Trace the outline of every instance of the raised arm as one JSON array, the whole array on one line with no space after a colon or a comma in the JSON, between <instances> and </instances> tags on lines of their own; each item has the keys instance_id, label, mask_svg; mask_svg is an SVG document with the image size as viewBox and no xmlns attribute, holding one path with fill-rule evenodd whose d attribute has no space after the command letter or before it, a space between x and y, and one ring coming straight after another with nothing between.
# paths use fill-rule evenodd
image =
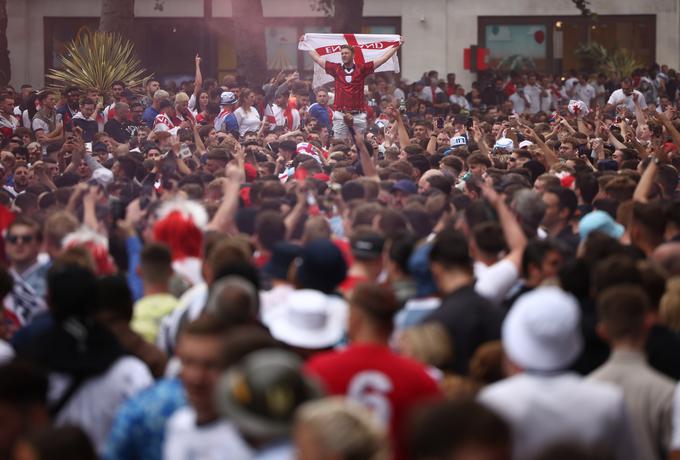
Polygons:
<instances>
[{"instance_id":1,"label":"raised arm","mask_svg":"<svg viewBox=\"0 0 680 460\"><path fill-rule=\"evenodd\" d=\"M196 100L195 105L196 103L196 108L200 108L199 105L198 100L202 86L203 82L202 72L200 67L201 61L201 57L197 54L195 58L195 71L194 90L193 94Z\"/></svg>"},{"instance_id":2,"label":"raised arm","mask_svg":"<svg viewBox=\"0 0 680 460\"><path fill-rule=\"evenodd\" d=\"M384 64L388 60L396 53L403 43L403 38L401 38L399 44L391 48L382 55L373 61L374 65L373 69L377 69Z\"/></svg>"},{"instance_id":3,"label":"raised arm","mask_svg":"<svg viewBox=\"0 0 680 460\"><path fill-rule=\"evenodd\" d=\"M325 68L325 59L320 56L316 50L312 49L308 51L309 55L314 62L318 65L323 68Z\"/></svg>"}]
</instances>

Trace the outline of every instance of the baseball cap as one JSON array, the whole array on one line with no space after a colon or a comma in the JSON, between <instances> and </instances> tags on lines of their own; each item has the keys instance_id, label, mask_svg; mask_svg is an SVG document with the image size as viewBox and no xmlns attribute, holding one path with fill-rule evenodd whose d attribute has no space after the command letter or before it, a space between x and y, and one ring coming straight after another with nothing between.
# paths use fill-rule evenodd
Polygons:
<instances>
[{"instance_id":1,"label":"baseball cap","mask_svg":"<svg viewBox=\"0 0 680 460\"><path fill-rule=\"evenodd\" d=\"M502 341L505 353L515 363L526 370L543 371L553 371L565 369L578 357L584 347L580 324L581 318L580 308L574 297L555 286L546 286L537 288L519 298L512 307L502 325Z\"/></svg>"},{"instance_id":2,"label":"baseball cap","mask_svg":"<svg viewBox=\"0 0 680 460\"><path fill-rule=\"evenodd\" d=\"M494 146L494 149L501 149L510 152L512 151L514 147L514 143L512 139L506 138L501 138L496 141L496 142Z\"/></svg>"},{"instance_id":3,"label":"baseball cap","mask_svg":"<svg viewBox=\"0 0 680 460\"><path fill-rule=\"evenodd\" d=\"M409 194L413 194L417 193L417 188L416 184L412 181L407 179L403 179L398 181L392 186L391 190L392 192L396 191L400 191Z\"/></svg>"},{"instance_id":4,"label":"baseball cap","mask_svg":"<svg viewBox=\"0 0 680 460\"><path fill-rule=\"evenodd\" d=\"M92 147L92 151L95 152L103 151L108 152L108 148L106 144L102 142L96 142Z\"/></svg>"},{"instance_id":5,"label":"baseball cap","mask_svg":"<svg viewBox=\"0 0 680 460\"><path fill-rule=\"evenodd\" d=\"M303 247L299 265L297 270L298 280L302 288L313 289L326 293L330 293L334 291L341 282L345 279L347 271L347 264L340 249L334 243L327 239L317 239L310 242Z\"/></svg>"},{"instance_id":6,"label":"baseball cap","mask_svg":"<svg viewBox=\"0 0 680 460\"><path fill-rule=\"evenodd\" d=\"M290 266L295 259L300 256L302 249L300 246L285 242L279 242L274 245L272 252L272 255L269 261L263 268L264 272L271 277L277 279L287 279Z\"/></svg>"},{"instance_id":7,"label":"baseball cap","mask_svg":"<svg viewBox=\"0 0 680 460\"><path fill-rule=\"evenodd\" d=\"M535 144L532 142L528 140L524 140L519 143L519 148L521 149L526 148Z\"/></svg>"},{"instance_id":8,"label":"baseball cap","mask_svg":"<svg viewBox=\"0 0 680 460\"><path fill-rule=\"evenodd\" d=\"M229 91L226 91L221 93L220 98L220 105L227 105L234 104L237 100L237 99L234 93Z\"/></svg>"},{"instance_id":9,"label":"baseball cap","mask_svg":"<svg viewBox=\"0 0 680 460\"><path fill-rule=\"evenodd\" d=\"M374 259L381 257L384 245L384 238L378 235L359 235L356 237L352 237L350 240L352 254L356 257Z\"/></svg>"},{"instance_id":10,"label":"baseball cap","mask_svg":"<svg viewBox=\"0 0 680 460\"><path fill-rule=\"evenodd\" d=\"M579 233L581 241L584 241L591 232L598 231L618 240L624 233L624 227L613 219L606 211L596 210L585 215L579 222Z\"/></svg>"},{"instance_id":11,"label":"baseball cap","mask_svg":"<svg viewBox=\"0 0 680 460\"><path fill-rule=\"evenodd\" d=\"M114 177L113 172L106 168L102 167L95 169L92 173L92 178L98 182L101 185L105 187L112 183L114 181Z\"/></svg>"},{"instance_id":12,"label":"baseball cap","mask_svg":"<svg viewBox=\"0 0 680 460\"><path fill-rule=\"evenodd\" d=\"M303 361L292 352L276 349L265 349L250 353L240 362L223 373L217 385L215 397L219 413L233 422L240 431L247 435L260 439L269 439L285 437L290 434L296 410L302 403L322 397L322 392L316 382L302 373Z\"/></svg>"},{"instance_id":13,"label":"baseball cap","mask_svg":"<svg viewBox=\"0 0 680 460\"><path fill-rule=\"evenodd\" d=\"M300 289L292 292L280 306L262 318L274 338L290 346L311 350L318 350L332 347L340 342L345 334L348 312L348 306L342 298L328 295L316 290L308 289Z\"/></svg>"}]
</instances>

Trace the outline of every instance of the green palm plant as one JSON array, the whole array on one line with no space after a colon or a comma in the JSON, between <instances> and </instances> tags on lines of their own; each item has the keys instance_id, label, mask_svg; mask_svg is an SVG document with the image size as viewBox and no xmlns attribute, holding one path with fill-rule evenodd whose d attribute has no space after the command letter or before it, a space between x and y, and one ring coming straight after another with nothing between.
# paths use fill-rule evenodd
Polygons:
<instances>
[{"instance_id":1,"label":"green palm plant","mask_svg":"<svg viewBox=\"0 0 680 460\"><path fill-rule=\"evenodd\" d=\"M132 92L141 92L144 84L151 75L145 75L146 71L142 66L135 54L133 43L117 34L98 32L92 33L88 31L79 35L66 45L65 51L60 57L61 69L50 69L46 75L51 88L62 91L65 87L73 85L77 86L83 90L96 90L103 95L107 95L113 82L117 80L123 81Z\"/></svg>"},{"instance_id":2,"label":"green palm plant","mask_svg":"<svg viewBox=\"0 0 680 460\"><path fill-rule=\"evenodd\" d=\"M584 70L602 72L608 75L613 73L619 77L630 76L640 65L636 60L633 54L628 49L615 49L609 50L599 43L594 42L590 42L580 46L574 50L575 54L581 59Z\"/></svg>"}]
</instances>

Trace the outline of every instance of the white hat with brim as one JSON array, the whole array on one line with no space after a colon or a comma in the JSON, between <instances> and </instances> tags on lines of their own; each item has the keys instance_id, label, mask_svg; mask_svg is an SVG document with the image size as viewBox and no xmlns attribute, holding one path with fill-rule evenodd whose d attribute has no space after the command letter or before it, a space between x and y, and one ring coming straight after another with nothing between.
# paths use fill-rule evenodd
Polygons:
<instances>
[{"instance_id":1,"label":"white hat with brim","mask_svg":"<svg viewBox=\"0 0 680 460\"><path fill-rule=\"evenodd\" d=\"M583 348L583 341L580 324L581 315L579 305L574 297L555 286L538 287L519 298L512 307L503 324L502 331L502 342L506 354L511 361L525 370L542 371L555 371L565 369L576 360Z\"/></svg>"},{"instance_id":2,"label":"white hat with brim","mask_svg":"<svg viewBox=\"0 0 680 460\"><path fill-rule=\"evenodd\" d=\"M306 289L296 291L289 295L284 304L263 318L273 337L291 346L306 349L322 349L329 348L339 343L345 335L348 310L346 302L340 298L329 296L319 291Z\"/></svg>"}]
</instances>

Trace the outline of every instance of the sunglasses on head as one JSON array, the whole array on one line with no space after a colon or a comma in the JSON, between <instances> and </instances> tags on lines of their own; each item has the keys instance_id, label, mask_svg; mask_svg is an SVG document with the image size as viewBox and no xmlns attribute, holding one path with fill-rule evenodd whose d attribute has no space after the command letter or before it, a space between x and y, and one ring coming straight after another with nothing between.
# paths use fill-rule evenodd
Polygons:
<instances>
[{"instance_id":1,"label":"sunglasses on head","mask_svg":"<svg viewBox=\"0 0 680 460\"><path fill-rule=\"evenodd\" d=\"M35 238L35 236L33 235L8 235L6 239L9 243L13 244L17 244L18 242L22 242L23 244L27 244L32 242Z\"/></svg>"}]
</instances>

